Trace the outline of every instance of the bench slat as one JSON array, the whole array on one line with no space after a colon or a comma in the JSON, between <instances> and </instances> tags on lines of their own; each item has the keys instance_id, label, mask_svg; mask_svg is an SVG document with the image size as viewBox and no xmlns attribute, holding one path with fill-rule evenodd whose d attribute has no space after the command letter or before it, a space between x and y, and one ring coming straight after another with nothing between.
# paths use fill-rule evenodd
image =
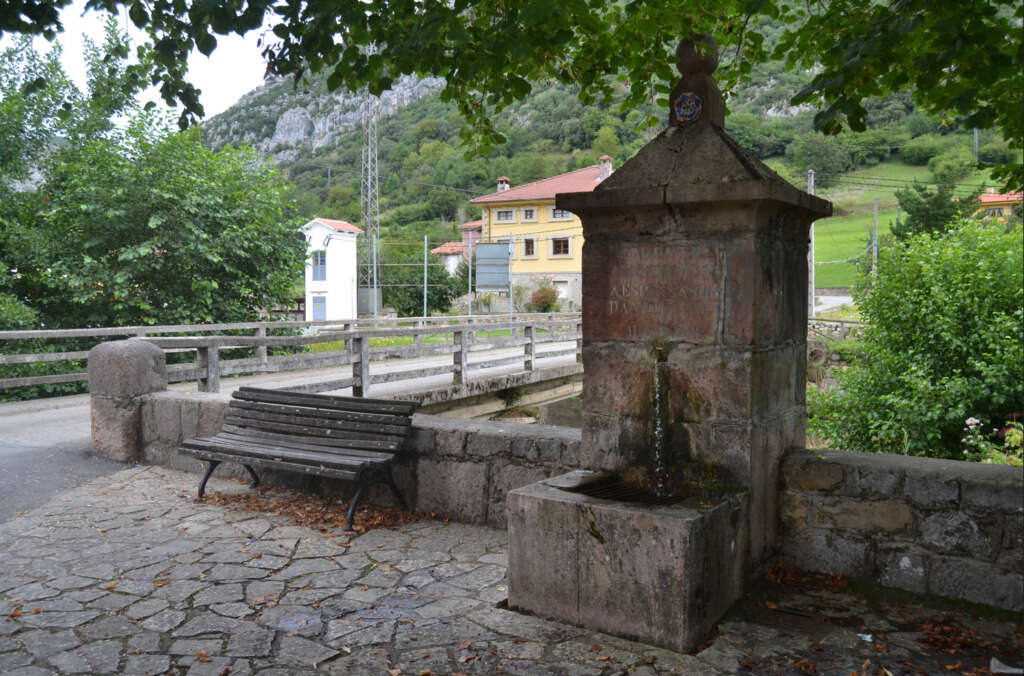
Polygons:
<instances>
[{"instance_id":1,"label":"bench slat","mask_svg":"<svg viewBox=\"0 0 1024 676\"><path fill-rule=\"evenodd\" d=\"M335 446L390 451L397 450L401 444L401 439L373 439L359 438L359 434L350 434L343 430L334 430L302 425L270 421L259 421L241 418L231 415L230 410L225 419L225 425L231 425L240 429L262 430L280 433L281 432L308 438L317 438L333 440L331 445Z\"/></svg>"},{"instance_id":2,"label":"bench slat","mask_svg":"<svg viewBox=\"0 0 1024 676\"><path fill-rule=\"evenodd\" d=\"M411 419L407 416L403 416L388 414L378 414L320 409L311 407L298 407L290 405L234 399L230 403L230 407L248 410L280 414L292 414L299 413L306 416L347 421L361 425L367 425L372 429L389 429L394 428L395 433L405 434L411 425Z\"/></svg>"},{"instance_id":3,"label":"bench slat","mask_svg":"<svg viewBox=\"0 0 1024 676\"><path fill-rule=\"evenodd\" d=\"M408 416L412 414L419 405L415 402L408 402L350 397L332 396L319 394L313 395L248 387L241 387L233 393L233 397L245 400L288 404L326 409L335 409L345 411L375 413L389 413Z\"/></svg>"},{"instance_id":4,"label":"bench slat","mask_svg":"<svg viewBox=\"0 0 1024 676\"><path fill-rule=\"evenodd\" d=\"M188 453L202 459L224 462L233 462L279 470L292 471L300 473L311 474L354 481L359 478L359 471L346 470L293 463L255 457L240 457L234 453L222 453L213 451L194 449L185 449Z\"/></svg>"},{"instance_id":5,"label":"bench slat","mask_svg":"<svg viewBox=\"0 0 1024 676\"><path fill-rule=\"evenodd\" d=\"M406 436L407 429L389 425L375 425L342 420L327 419L320 417L306 415L307 409L294 409L289 413L274 413L234 407L229 407L228 414L240 420L252 421L255 426L267 421L306 426L339 431L357 438L393 440L399 441Z\"/></svg>"},{"instance_id":6,"label":"bench slat","mask_svg":"<svg viewBox=\"0 0 1024 676\"><path fill-rule=\"evenodd\" d=\"M259 446L270 447L282 447L328 454L336 454L356 458L365 458L372 461L390 461L395 454L384 451L340 447L333 445L317 444L315 439L308 441L304 438L291 435L283 435L228 427L215 436L206 439L225 439L244 442Z\"/></svg>"},{"instance_id":7,"label":"bench slat","mask_svg":"<svg viewBox=\"0 0 1024 676\"><path fill-rule=\"evenodd\" d=\"M279 445L283 442L286 447L291 443L298 443L303 446L310 446L329 454L331 449L340 449L342 454L348 451L360 451L364 453L381 453L393 455L388 449L369 450L365 449L354 449L345 446L346 439L335 439L324 436L304 436L293 434L274 432L248 427L237 427L233 425L225 425L221 432L244 438L257 439L269 446Z\"/></svg>"},{"instance_id":8,"label":"bench slat","mask_svg":"<svg viewBox=\"0 0 1024 676\"><path fill-rule=\"evenodd\" d=\"M375 467L387 464L391 459L373 459L362 457L356 457L275 446L267 446L242 440L233 440L224 438L194 439L185 448L208 451L230 453L247 457L294 462L298 464L338 468L354 471L358 471L364 467Z\"/></svg>"}]
</instances>

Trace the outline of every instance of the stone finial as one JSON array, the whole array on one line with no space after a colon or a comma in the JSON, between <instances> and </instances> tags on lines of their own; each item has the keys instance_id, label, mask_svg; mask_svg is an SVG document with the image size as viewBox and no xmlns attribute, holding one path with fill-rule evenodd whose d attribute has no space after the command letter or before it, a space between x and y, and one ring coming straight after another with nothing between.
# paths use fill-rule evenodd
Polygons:
<instances>
[{"instance_id":1,"label":"stone finial","mask_svg":"<svg viewBox=\"0 0 1024 676\"><path fill-rule=\"evenodd\" d=\"M684 76L699 73L712 74L718 67L718 49L716 41L709 35L701 34L681 41L676 49L677 65L680 74Z\"/></svg>"},{"instance_id":2,"label":"stone finial","mask_svg":"<svg viewBox=\"0 0 1024 676\"><path fill-rule=\"evenodd\" d=\"M718 65L718 54L717 43L710 35L702 34L682 40L676 50L677 64L681 77L670 98L670 109L669 124L673 126L683 126L700 121L706 121L720 128L724 126L724 105L722 96L712 76Z\"/></svg>"}]
</instances>

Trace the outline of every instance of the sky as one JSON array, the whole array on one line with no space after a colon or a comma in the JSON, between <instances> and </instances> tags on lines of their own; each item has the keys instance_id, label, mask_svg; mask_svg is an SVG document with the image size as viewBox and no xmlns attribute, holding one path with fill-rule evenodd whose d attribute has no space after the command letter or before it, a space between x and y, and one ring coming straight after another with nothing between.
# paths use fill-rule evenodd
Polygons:
<instances>
[{"instance_id":1,"label":"sky","mask_svg":"<svg viewBox=\"0 0 1024 676\"><path fill-rule=\"evenodd\" d=\"M189 80L202 91L200 99L207 118L222 112L236 102L241 96L262 84L265 67L257 42L259 31L253 31L244 36L217 36L217 47L209 58L194 50L189 60ZM108 13L93 11L83 14L85 0L76 0L60 14L65 31L58 35L57 41L64 47L62 59L65 71L81 89L85 84L85 68L83 56L83 37L87 36L97 43L102 41L103 25ZM123 10L118 18L121 24L136 42L144 41L146 35L133 26ZM142 96L143 101L154 100L163 102L155 88ZM40 37L35 45L43 51L49 43Z\"/></svg>"}]
</instances>

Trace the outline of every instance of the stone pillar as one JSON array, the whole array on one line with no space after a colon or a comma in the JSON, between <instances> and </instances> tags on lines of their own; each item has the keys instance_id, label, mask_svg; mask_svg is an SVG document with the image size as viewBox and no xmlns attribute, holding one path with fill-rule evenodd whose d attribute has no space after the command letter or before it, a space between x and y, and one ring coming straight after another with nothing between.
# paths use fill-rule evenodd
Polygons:
<instances>
[{"instance_id":1,"label":"stone pillar","mask_svg":"<svg viewBox=\"0 0 1024 676\"><path fill-rule=\"evenodd\" d=\"M591 192L558 195L555 204L580 216L583 223L583 467L615 471L636 487L683 494L711 484L732 484L750 491L750 563L756 565L771 551L776 537L778 465L786 449L804 447L808 236L811 221L831 214L831 204L795 189L723 133L721 97L711 76L718 58L701 53L704 43L684 42L677 53L682 79L673 93L669 127Z\"/></svg>"},{"instance_id":2,"label":"stone pillar","mask_svg":"<svg viewBox=\"0 0 1024 676\"><path fill-rule=\"evenodd\" d=\"M135 339L101 343L90 350L88 358L89 387L91 398L91 423L92 451L95 455L126 463L139 461L142 445L141 422L141 396L166 389L167 379L164 353L149 341Z\"/></svg>"}]
</instances>

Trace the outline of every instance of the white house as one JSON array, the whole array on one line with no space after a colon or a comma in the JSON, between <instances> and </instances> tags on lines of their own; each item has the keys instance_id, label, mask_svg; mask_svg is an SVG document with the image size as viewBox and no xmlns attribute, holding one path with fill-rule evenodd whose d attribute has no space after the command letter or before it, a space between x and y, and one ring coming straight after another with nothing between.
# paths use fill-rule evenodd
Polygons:
<instances>
[{"instance_id":1,"label":"white house","mask_svg":"<svg viewBox=\"0 0 1024 676\"><path fill-rule=\"evenodd\" d=\"M357 237L364 231L345 221L322 218L315 218L301 227L307 242L307 260L305 274L305 317L307 321L353 319L357 314Z\"/></svg>"},{"instance_id":2,"label":"white house","mask_svg":"<svg viewBox=\"0 0 1024 676\"><path fill-rule=\"evenodd\" d=\"M438 257L441 261L450 276L456 276L459 264L464 260L463 250L464 246L462 242L447 242L429 252Z\"/></svg>"}]
</instances>

